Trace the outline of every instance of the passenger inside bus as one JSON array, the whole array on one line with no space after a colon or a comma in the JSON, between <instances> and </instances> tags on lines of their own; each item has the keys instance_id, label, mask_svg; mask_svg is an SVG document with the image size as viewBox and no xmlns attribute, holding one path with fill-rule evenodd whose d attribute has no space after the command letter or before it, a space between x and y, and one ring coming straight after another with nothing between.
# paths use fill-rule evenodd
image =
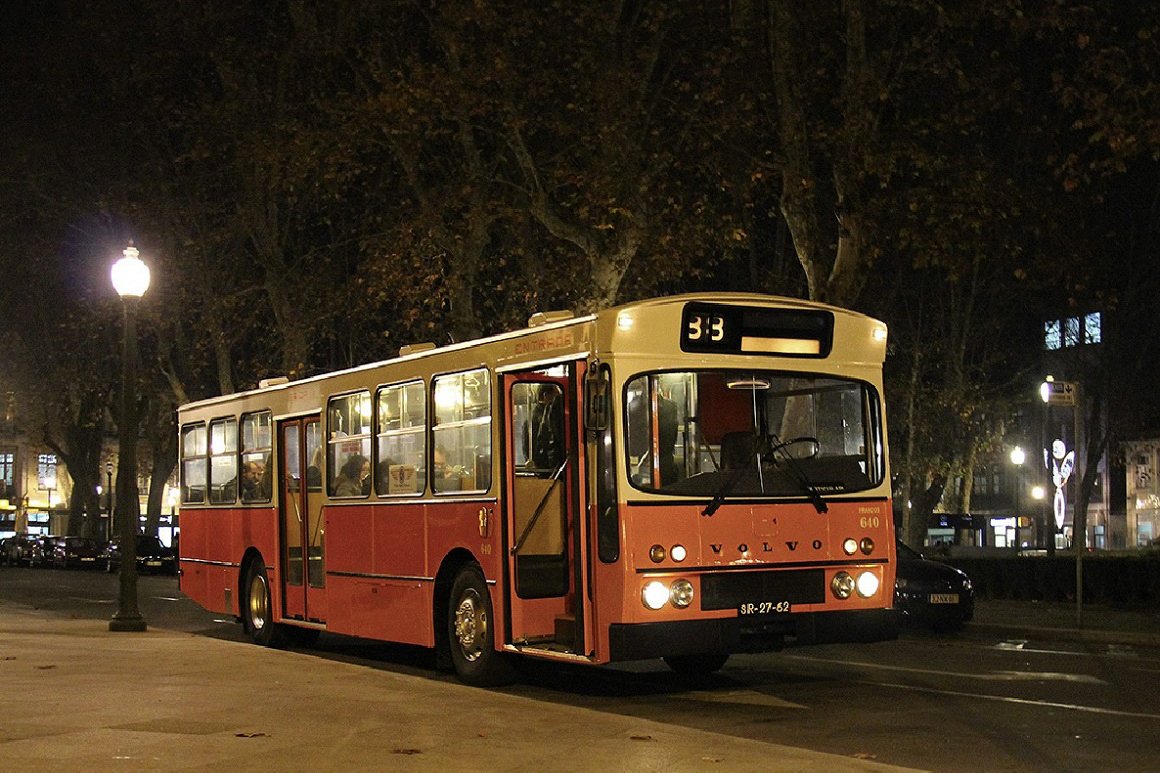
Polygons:
<instances>
[{"instance_id":1,"label":"passenger inside bus","mask_svg":"<svg viewBox=\"0 0 1160 773\"><path fill-rule=\"evenodd\" d=\"M526 449L529 466L547 475L553 474L560 466L564 459L563 424L563 410L559 397L562 391L557 384L540 384L537 394L537 401L532 410L530 421L530 449ZM525 436L525 443L529 442L528 436Z\"/></svg>"},{"instance_id":2,"label":"passenger inside bus","mask_svg":"<svg viewBox=\"0 0 1160 773\"><path fill-rule=\"evenodd\" d=\"M245 461L242 467L241 492L241 498L243 502L249 502L262 501L268 498L268 494L263 493L262 483L265 472L266 465L259 461Z\"/></svg>"},{"instance_id":3,"label":"passenger inside bus","mask_svg":"<svg viewBox=\"0 0 1160 773\"><path fill-rule=\"evenodd\" d=\"M315 447L307 471L306 477L308 490L314 491L321 490L322 484L322 470L323 450L321 445Z\"/></svg>"},{"instance_id":4,"label":"passenger inside bus","mask_svg":"<svg viewBox=\"0 0 1160 773\"><path fill-rule=\"evenodd\" d=\"M352 454L343 465L335 481L334 496L359 496L369 493L370 481L370 462L366 457L360 454Z\"/></svg>"}]
</instances>

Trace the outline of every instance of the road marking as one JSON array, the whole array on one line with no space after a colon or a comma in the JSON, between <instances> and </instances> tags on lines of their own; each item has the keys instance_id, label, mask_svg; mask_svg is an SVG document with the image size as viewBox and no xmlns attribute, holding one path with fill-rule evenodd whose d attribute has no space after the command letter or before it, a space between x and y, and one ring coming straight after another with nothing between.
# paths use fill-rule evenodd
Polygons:
<instances>
[{"instance_id":1,"label":"road marking","mask_svg":"<svg viewBox=\"0 0 1160 773\"><path fill-rule=\"evenodd\" d=\"M1006 682L1023 681L1059 681L1084 684L1107 684L1104 680L1088 675L1051 672L999 671L978 674L962 672L956 672L934 669L924 669L854 661L832 660L801 656L784 656L784 658L851 666L869 669L987 681L1002 681Z\"/></svg>"},{"instance_id":2,"label":"road marking","mask_svg":"<svg viewBox=\"0 0 1160 773\"><path fill-rule=\"evenodd\" d=\"M763 693L751 690L731 690L727 691L697 691L686 693L676 693L669 697L715 703L723 703L771 708L792 709L807 709L807 706L791 702Z\"/></svg>"},{"instance_id":3,"label":"road marking","mask_svg":"<svg viewBox=\"0 0 1160 773\"><path fill-rule=\"evenodd\" d=\"M1113 716L1160 720L1160 714L1124 711L1097 707L1021 698L942 690L941 689L901 684L863 681L862 684L879 686L926 693L978 699L1000 702L1077 711L1081 712Z\"/></svg>"}]
</instances>

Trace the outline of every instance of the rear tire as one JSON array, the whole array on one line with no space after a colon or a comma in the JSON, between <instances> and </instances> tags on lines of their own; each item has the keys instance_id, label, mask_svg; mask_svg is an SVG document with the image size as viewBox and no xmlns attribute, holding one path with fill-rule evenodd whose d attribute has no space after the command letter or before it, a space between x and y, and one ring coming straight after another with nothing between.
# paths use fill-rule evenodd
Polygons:
<instances>
[{"instance_id":1,"label":"rear tire","mask_svg":"<svg viewBox=\"0 0 1160 773\"><path fill-rule=\"evenodd\" d=\"M268 577L263 561L259 558L252 563L246 576L245 589L241 610L244 630L256 644L276 648L285 646L288 638L282 626L274 623L272 619L273 608L272 599Z\"/></svg>"},{"instance_id":2,"label":"rear tire","mask_svg":"<svg viewBox=\"0 0 1160 773\"><path fill-rule=\"evenodd\" d=\"M447 624L451 658L456 673L463 683L475 686L494 686L510 683L516 677L511 657L496 650L495 631L493 621L493 607L484 577L478 564L472 563L461 568L453 582L449 601Z\"/></svg>"},{"instance_id":3,"label":"rear tire","mask_svg":"<svg viewBox=\"0 0 1160 773\"><path fill-rule=\"evenodd\" d=\"M707 676L720 670L730 657L729 653L723 652L710 652L685 655L666 656L662 658L672 671L683 677L697 678Z\"/></svg>"}]
</instances>

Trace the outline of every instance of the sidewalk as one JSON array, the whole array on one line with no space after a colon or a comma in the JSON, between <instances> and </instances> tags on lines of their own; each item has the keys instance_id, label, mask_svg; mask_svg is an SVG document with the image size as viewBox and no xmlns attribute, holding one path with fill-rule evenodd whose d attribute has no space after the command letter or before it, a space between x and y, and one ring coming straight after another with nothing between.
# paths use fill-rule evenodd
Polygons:
<instances>
[{"instance_id":1,"label":"sidewalk","mask_svg":"<svg viewBox=\"0 0 1160 773\"><path fill-rule=\"evenodd\" d=\"M625 716L554 704L284 651L164 630L110 634L106 621L67 619L0 601L0 690L6 710L0 724L0 769L46 771L211 771L253 768L268 771L552 771L885 771L901 769L851 758L747 740Z\"/></svg>"},{"instance_id":2,"label":"sidewalk","mask_svg":"<svg viewBox=\"0 0 1160 773\"><path fill-rule=\"evenodd\" d=\"M1076 604L1013 600L994 600L976 599L974 620L966 626L971 630L1020 638L1032 638L1048 636L1058 639L1141 646L1160 646L1160 611L1144 609L1119 609L1103 605L1085 604L1082 609L1082 627L1078 625Z\"/></svg>"}]
</instances>

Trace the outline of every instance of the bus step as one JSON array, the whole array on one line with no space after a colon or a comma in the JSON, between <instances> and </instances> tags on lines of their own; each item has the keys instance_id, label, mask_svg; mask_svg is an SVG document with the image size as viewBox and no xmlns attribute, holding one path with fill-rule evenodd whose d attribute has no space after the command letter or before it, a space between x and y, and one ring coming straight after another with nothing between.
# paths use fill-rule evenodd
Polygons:
<instances>
[{"instance_id":1,"label":"bus step","mask_svg":"<svg viewBox=\"0 0 1160 773\"><path fill-rule=\"evenodd\" d=\"M558 615L555 619L555 642L563 644L572 644L575 640L576 620L574 615Z\"/></svg>"}]
</instances>

